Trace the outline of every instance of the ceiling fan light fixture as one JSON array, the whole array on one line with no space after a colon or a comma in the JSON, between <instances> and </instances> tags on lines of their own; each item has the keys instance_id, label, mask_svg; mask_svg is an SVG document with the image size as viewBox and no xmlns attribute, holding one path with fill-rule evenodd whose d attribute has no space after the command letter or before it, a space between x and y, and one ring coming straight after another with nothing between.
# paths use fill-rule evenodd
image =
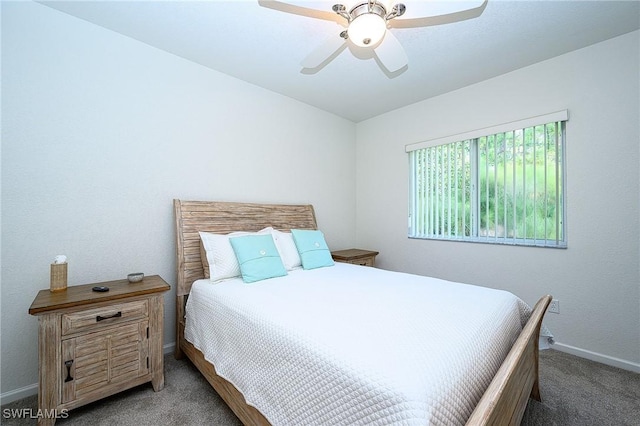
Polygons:
<instances>
[{"instance_id":1,"label":"ceiling fan light fixture","mask_svg":"<svg viewBox=\"0 0 640 426\"><path fill-rule=\"evenodd\" d=\"M351 41L358 46L363 47L372 47L377 45L384 37L387 28L385 19L381 16L375 13L363 13L351 21L348 28L348 36Z\"/></svg>"}]
</instances>

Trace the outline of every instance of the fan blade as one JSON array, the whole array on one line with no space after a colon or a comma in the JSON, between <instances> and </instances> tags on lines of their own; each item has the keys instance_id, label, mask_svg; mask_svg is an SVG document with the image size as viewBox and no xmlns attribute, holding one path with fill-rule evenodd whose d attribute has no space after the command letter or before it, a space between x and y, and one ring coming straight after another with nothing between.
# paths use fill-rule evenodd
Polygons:
<instances>
[{"instance_id":1,"label":"fan blade","mask_svg":"<svg viewBox=\"0 0 640 426\"><path fill-rule=\"evenodd\" d=\"M318 19L336 22L343 25L345 24L345 19L332 11L330 2L305 2L301 1L289 3L271 0L258 0L259 5L263 7L287 13ZM308 7L306 6L316 6L319 8Z\"/></svg>"},{"instance_id":2,"label":"fan blade","mask_svg":"<svg viewBox=\"0 0 640 426\"><path fill-rule=\"evenodd\" d=\"M324 40L326 41L317 47L306 57L301 62L301 66L304 68L315 68L321 65L326 60L341 49L346 44L346 40L339 36L334 35Z\"/></svg>"},{"instance_id":3,"label":"fan blade","mask_svg":"<svg viewBox=\"0 0 640 426\"><path fill-rule=\"evenodd\" d=\"M394 72L407 65L408 59L403 47L394 35L388 30L387 31L381 43L373 50L380 61L389 72Z\"/></svg>"},{"instance_id":4,"label":"fan blade","mask_svg":"<svg viewBox=\"0 0 640 426\"><path fill-rule=\"evenodd\" d=\"M336 3L331 1L325 0L288 0L281 3L286 3L294 6L315 9L323 11L332 11L332 6Z\"/></svg>"},{"instance_id":5,"label":"fan blade","mask_svg":"<svg viewBox=\"0 0 640 426\"><path fill-rule=\"evenodd\" d=\"M462 21L475 18L481 15L487 6L488 0L452 0L446 1L436 0L438 1L421 2L411 2L406 7L406 12L401 16L390 20L389 23L392 28L410 28L439 25Z\"/></svg>"}]
</instances>

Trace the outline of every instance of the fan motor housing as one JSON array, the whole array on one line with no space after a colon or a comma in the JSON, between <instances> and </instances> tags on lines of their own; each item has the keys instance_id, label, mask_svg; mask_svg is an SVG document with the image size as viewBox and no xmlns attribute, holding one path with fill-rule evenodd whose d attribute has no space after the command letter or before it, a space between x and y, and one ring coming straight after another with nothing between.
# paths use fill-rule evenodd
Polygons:
<instances>
[{"instance_id":1,"label":"fan motor housing","mask_svg":"<svg viewBox=\"0 0 640 426\"><path fill-rule=\"evenodd\" d=\"M387 14L385 7L381 4L374 1L371 6L371 10L369 7L369 2L367 2L354 6L349 13L352 20L361 15L367 13L372 13L378 15L384 19Z\"/></svg>"},{"instance_id":2,"label":"fan motor housing","mask_svg":"<svg viewBox=\"0 0 640 426\"><path fill-rule=\"evenodd\" d=\"M389 12L388 12L383 4L377 1L367 1L355 5L347 12L346 6L342 4L334 4L332 10L339 15L345 18L349 23L359 16L367 13L371 13L379 16L387 21L403 15L406 11L406 7L403 3L398 3L393 6Z\"/></svg>"}]
</instances>

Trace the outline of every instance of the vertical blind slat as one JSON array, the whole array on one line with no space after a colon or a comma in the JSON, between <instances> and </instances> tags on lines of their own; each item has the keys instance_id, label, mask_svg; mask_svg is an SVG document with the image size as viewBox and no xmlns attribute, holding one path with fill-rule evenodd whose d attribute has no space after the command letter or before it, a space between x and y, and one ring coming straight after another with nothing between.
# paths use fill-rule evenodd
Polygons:
<instances>
[{"instance_id":1,"label":"vertical blind slat","mask_svg":"<svg viewBox=\"0 0 640 426\"><path fill-rule=\"evenodd\" d=\"M548 152L547 153L548 139L548 125L545 125L544 130L544 146L543 150L544 160L544 206L544 236L548 235L548 187L548 162L547 158Z\"/></svg>"},{"instance_id":2,"label":"vertical blind slat","mask_svg":"<svg viewBox=\"0 0 640 426\"><path fill-rule=\"evenodd\" d=\"M512 131L512 188L513 218L512 216L513 224L513 228L512 230L514 242L517 238L517 194L516 190L517 188L516 184L517 168L517 150L516 146L517 144L516 135L515 131Z\"/></svg>"},{"instance_id":3,"label":"vertical blind slat","mask_svg":"<svg viewBox=\"0 0 640 426\"><path fill-rule=\"evenodd\" d=\"M493 169L493 195L494 199L493 208L493 225L494 233L493 231L494 238L497 242L499 230L498 225L498 175L498 139L497 135L493 137L493 163L494 161Z\"/></svg>"},{"instance_id":4,"label":"vertical blind slat","mask_svg":"<svg viewBox=\"0 0 640 426\"><path fill-rule=\"evenodd\" d=\"M507 149L507 141L508 137L506 132L504 135L504 140L502 149L503 159L503 185L504 187L502 191L503 197L503 223L504 231L503 240L506 241L508 234L507 208L507 198L506 194L507 176L507 155L506 157Z\"/></svg>"},{"instance_id":5,"label":"vertical blind slat","mask_svg":"<svg viewBox=\"0 0 640 426\"><path fill-rule=\"evenodd\" d=\"M537 162L536 152L537 138L537 127L533 127L533 145L532 149L533 153L533 208L534 212L533 217L533 239L535 244L537 237L537 214L534 213L537 211L537 182L536 178Z\"/></svg>"},{"instance_id":6,"label":"vertical blind slat","mask_svg":"<svg viewBox=\"0 0 640 426\"><path fill-rule=\"evenodd\" d=\"M556 201L556 205L558 201L560 196L559 191L559 187L560 181L559 176L559 156L560 152L559 143L559 136L561 124L560 122L556 123L555 142L555 160L556 182L555 189ZM559 210L557 207L555 216L556 220L556 227L555 225L556 233L556 245L559 241L560 229ZM561 154L564 155L564 153Z\"/></svg>"}]
</instances>

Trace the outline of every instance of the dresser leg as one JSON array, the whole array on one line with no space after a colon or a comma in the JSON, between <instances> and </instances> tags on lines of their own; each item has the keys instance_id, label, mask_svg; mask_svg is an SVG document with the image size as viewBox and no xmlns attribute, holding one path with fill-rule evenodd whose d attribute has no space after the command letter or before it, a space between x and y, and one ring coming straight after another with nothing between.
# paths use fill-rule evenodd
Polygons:
<instances>
[{"instance_id":1,"label":"dresser leg","mask_svg":"<svg viewBox=\"0 0 640 426\"><path fill-rule=\"evenodd\" d=\"M58 327L57 316L53 314L39 316L39 343L38 341L39 371L38 408L41 415L38 419L38 425L42 426L55 424L55 410L60 403L59 393L61 376L61 358L60 349L58 343L60 340L60 328Z\"/></svg>"},{"instance_id":2,"label":"dresser leg","mask_svg":"<svg viewBox=\"0 0 640 426\"><path fill-rule=\"evenodd\" d=\"M153 296L150 300L150 322L153 326L151 329L150 342L149 340L152 374L152 384L154 391L161 391L164 387L164 365L163 342L163 323L164 313L163 294Z\"/></svg>"},{"instance_id":3,"label":"dresser leg","mask_svg":"<svg viewBox=\"0 0 640 426\"><path fill-rule=\"evenodd\" d=\"M163 389L164 387L164 374L159 374L158 376L160 377L155 377L158 375L154 374L152 380L152 385L155 392L157 392Z\"/></svg>"},{"instance_id":4,"label":"dresser leg","mask_svg":"<svg viewBox=\"0 0 640 426\"><path fill-rule=\"evenodd\" d=\"M51 426L55 425L55 418L48 418L40 417L38 420L38 426Z\"/></svg>"}]
</instances>

